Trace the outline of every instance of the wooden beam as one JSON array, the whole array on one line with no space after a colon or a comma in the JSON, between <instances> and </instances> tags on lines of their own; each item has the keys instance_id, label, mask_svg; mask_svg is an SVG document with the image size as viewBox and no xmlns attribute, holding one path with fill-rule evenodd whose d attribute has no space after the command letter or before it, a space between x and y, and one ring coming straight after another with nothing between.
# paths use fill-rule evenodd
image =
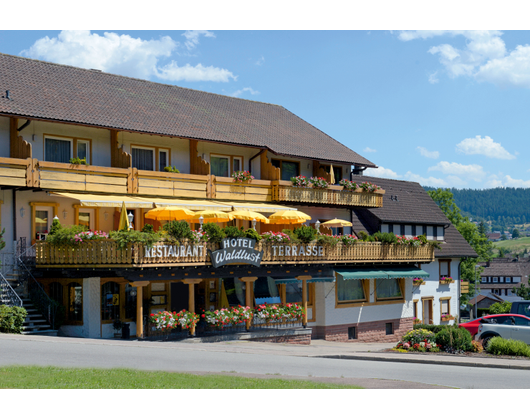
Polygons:
<instances>
[{"instance_id":1,"label":"wooden beam","mask_svg":"<svg viewBox=\"0 0 530 420\"><path fill-rule=\"evenodd\" d=\"M246 295L246 306L251 308L253 307L252 300L252 294L253 284L257 279L259 277L240 277L239 280L245 283ZM250 329L251 321L250 319L246 321L246 327L247 331Z\"/></svg>"},{"instance_id":2,"label":"wooden beam","mask_svg":"<svg viewBox=\"0 0 530 420\"><path fill-rule=\"evenodd\" d=\"M137 282L131 282L130 285L137 288L137 305L136 328L136 335L137 339L143 338L144 333L143 328L143 287L148 285L150 283L147 281L139 281Z\"/></svg>"},{"instance_id":3,"label":"wooden beam","mask_svg":"<svg viewBox=\"0 0 530 420\"><path fill-rule=\"evenodd\" d=\"M304 311L304 315L302 324L304 328L306 328L308 320L308 316L307 312L308 310L307 293L307 281L313 278L312 277L311 275L301 275L303 276L299 276L295 277L299 280L302 280L302 303Z\"/></svg>"},{"instance_id":4,"label":"wooden beam","mask_svg":"<svg viewBox=\"0 0 530 420\"><path fill-rule=\"evenodd\" d=\"M186 284L188 284L189 290L189 306L188 310L193 313L195 313L195 284L197 284L201 283L203 279L197 278L189 278L182 281ZM190 332L191 336L195 336L195 326L191 326Z\"/></svg>"}]
</instances>

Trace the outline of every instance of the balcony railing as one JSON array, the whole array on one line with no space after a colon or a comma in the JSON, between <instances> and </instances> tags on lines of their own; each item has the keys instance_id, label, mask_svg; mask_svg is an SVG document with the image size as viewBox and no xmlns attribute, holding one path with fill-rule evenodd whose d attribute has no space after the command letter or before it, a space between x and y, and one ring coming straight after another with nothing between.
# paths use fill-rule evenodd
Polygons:
<instances>
[{"instance_id":1,"label":"balcony railing","mask_svg":"<svg viewBox=\"0 0 530 420\"><path fill-rule=\"evenodd\" d=\"M87 267L148 267L202 265L212 265L208 251L220 249L218 244L182 242L178 245L165 242L159 242L150 247L135 243L128 244L125 248L120 249L114 240L95 240L82 243L76 246L51 244L44 241L36 243L36 267L70 267L74 268ZM374 263L397 262L426 263L434 261L434 248L430 245L416 247L407 245L386 245L375 242L361 242L350 245L320 245L316 243L304 244L272 244L261 241L256 244L255 250L263 253L261 265L294 264L317 264L358 263L367 262Z\"/></svg>"},{"instance_id":2,"label":"balcony railing","mask_svg":"<svg viewBox=\"0 0 530 420\"><path fill-rule=\"evenodd\" d=\"M176 197L201 199L234 200L257 202L287 202L321 204L342 206L382 207L382 191L371 193L365 193L360 190L348 191L339 186L331 186L327 189L297 188L287 181L254 180L246 183L236 183L232 178L209 175L199 175L139 170L135 168L115 168L90 165L79 165L41 161L30 158L26 159L0 158L0 185L8 186L41 188L51 190L75 192L150 195L161 197Z\"/></svg>"},{"instance_id":3,"label":"balcony railing","mask_svg":"<svg viewBox=\"0 0 530 420\"><path fill-rule=\"evenodd\" d=\"M273 201L288 202L313 203L327 204L339 206L383 207L383 189L373 193L364 192L360 189L353 191L344 190L342 186L331 186L326 189L316 189L312 188L294 187L289 181L275 181L273 184Z\"/></svg>"}]
</instances>

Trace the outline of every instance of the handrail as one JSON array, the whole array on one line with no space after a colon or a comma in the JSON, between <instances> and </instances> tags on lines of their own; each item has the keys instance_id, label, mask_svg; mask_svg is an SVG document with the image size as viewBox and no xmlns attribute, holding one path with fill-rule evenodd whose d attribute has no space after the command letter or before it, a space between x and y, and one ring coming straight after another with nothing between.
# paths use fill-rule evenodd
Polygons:
<instances>
[{"instance_id":1,"label":"handrail","mask_svg":"<svg viewBox=\"0 0 530 420\"><path fill-rule=\"evenodd\" d=\"M11 286L5 277L0 272L0 288L5 295L7 295L8 300L7 304L4 300L3 304L10 306L16 306L23 307L23 303L21 298Z\"/></svg>"}]
</instances>

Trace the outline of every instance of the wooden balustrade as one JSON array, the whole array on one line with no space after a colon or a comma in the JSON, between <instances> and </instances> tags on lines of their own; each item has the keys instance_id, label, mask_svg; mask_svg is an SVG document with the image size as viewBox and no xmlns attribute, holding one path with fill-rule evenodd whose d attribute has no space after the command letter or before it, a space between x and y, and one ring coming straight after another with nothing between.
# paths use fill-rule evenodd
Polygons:
<instances>
[{"instance_id":1,"label":"wooden balustrade","mask_svg":"<svg viewBox=\"0 0 530 420\"><path fill-rule=\"evenodd\" d=\"M167 242L160 242L148 247L137 243L129 244L123 249L119 248L114 240L96 240L82 242L76 246L66 245L55 245L42 241L36 243L36 263L38 267L108 267L119 266L142 267L200 265L211 265L208 250L213 251L219 249L219 244L197 243L182 241L178 245ZM384 245L380 243L360 242L349 246L341 244L334 245L302 244L272 244L261 241L256 246L256 251L263 251L261 265L292 264L316 264L353 263L368 262L372 263L399 262L419 262L426 263L434 261L434 248L430 245L416 247L407 245Z\"/></svg>"},{"instance_id":2,"label":"wooden balustrade","mask_svg":"<svg viewBox=\"0 0 530 420\"><path fill-rule=\"evenodd\" d=\"M345 190L340 186L331 186L326 189L321 189L294 187L289 181L274 181L272 189L273 192L272 201L278 201L308 203L316 203L343 206L382 207L384 190L380 190L373 193L363 192L361 188L354 191Z\"/></svg>"},{"instance_id":3,"label":"wooden balustrade","mask_svg":"<svg viewBox=\"0 0 530 420\"><path fill-rule=\"evenodd\" d=\"M288 181L254 179L250 182L238 183L230 177L217 177L213 175L199 175L139 170L135 168L122 168L49 162L31 159L0 158L0 185L38 188L76 192L126 194L135 194L149 196L263 202L287 202L321 204L341 206L382 207L384 190L366 194L360 189L353 191L348 191L339 186L333 185L326 189L301 188L295 187Z\"/></svg>"}]
</instances>

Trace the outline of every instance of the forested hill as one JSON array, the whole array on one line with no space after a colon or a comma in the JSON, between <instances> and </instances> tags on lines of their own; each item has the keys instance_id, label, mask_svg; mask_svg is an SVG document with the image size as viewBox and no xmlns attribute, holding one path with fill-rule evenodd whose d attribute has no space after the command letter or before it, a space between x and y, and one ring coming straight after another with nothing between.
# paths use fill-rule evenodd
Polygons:
<instances>
[{"instance_id":1,"label":"forested hill","mask_svg":"<svg viewBox=\"0 0 530 420\"><path fill-rule=\"evenodd\" d=\"M530 188L498 188L481 190L467 189L457 189L451 188L454 198L456 204L464 214L475 219L483 219L495 221L499 221L499 218L503 219L512 218L514 223L530 223ZM426 191L437 189L432 187L424 187Z\"/></svg>"}]
</instances>

